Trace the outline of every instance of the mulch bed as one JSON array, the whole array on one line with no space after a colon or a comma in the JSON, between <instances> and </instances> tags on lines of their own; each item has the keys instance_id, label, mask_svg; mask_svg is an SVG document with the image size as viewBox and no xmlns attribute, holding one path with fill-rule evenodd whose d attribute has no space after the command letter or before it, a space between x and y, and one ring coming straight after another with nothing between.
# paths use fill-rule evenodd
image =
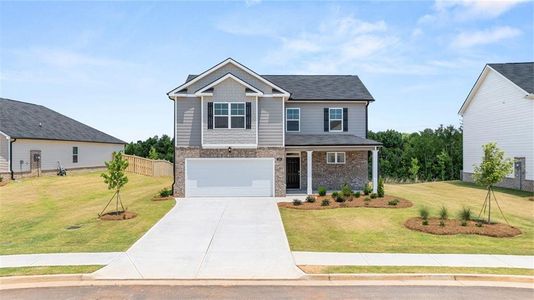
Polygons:
<instances>
[{"instance_id":1,"label":"mulch bed","mask_svg":"<svg viewBox=\"0 0 534 300\"><path fill-rule=\"evenodd\" d=\"M466 226L461 226L461 221L459 220L451 219L445 220L445 226L439 226L440 220L439 218L428 218L428 225L422 225L422 219L418 217L414 217L407 220L404 225L409 229L422 232L438 235L472 234L494 237L513 237L522 233L519 229L509 225L500 223L493 223L491 224L483 223L481 227L476 226L477 222L475 221L468 221Z\"/></svg>"},{"instance_id":2,"label":"mulch bed","mask_svg":"<svg viewBox=\"0 0 534 300\"><path fill-rule=\"evenodd\" d=\"M300 205L295 205L291 202L282 202L278 203L279 207L296 209L309 210L344 208L364 207L373 208L405 208L410 207L413 205L411 201L398 197L390 195L386 195L382 198L369 199L371 201L363 201L368 196L362 195L358 198L353 197L352 202L350 199L344 202L337 202L329 195L323 196L313 195L316 197L316 201L313 203L308 202L304 202ZM329 206L321 206L322 199L327 199L331 202ZM398 201L397 205L389 205L388 202L393 200L397 199Z\"/></svg>"},{"instance_id":3,"label":"mulch bed","mask_svg":"<svg viewBox=\"0 0 534 300\"><path fill-rule=\"evenodd\" d=\"M7 185L8 183L8 181L7 180L4 180L0 181L0 187L3 186Z\"/></svg>"},{"instance_id":4,"label":"mulch bed","mask_svg":"<svg viewBox=\"0 0 534 300\"><path fill-rule=\"evenodd\" d=\"M119 211L118 213L116 212L111 212L104 214L101 216L100 217L101 220L105 220L114 221L125 220L134 218L138 215L136 213L128 211Z\"/></svg>"},{"instance_id":5,"label":"mulch bed","mask_svg":"<svg viewBox=\"0 0 534 300\"><path fill-rule=\"evenodd\" d=\"M157 196L153 196L155 197L151 200L154 201L162 201L172 200L176 199L172 196L164 197L160 197L158 194Z\"/></svg>"}]
</instances>

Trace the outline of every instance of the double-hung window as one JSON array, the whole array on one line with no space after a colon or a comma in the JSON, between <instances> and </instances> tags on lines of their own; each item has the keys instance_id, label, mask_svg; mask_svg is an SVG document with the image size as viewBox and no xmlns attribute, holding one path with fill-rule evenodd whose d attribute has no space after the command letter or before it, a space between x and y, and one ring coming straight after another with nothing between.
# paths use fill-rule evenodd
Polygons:
<instances>
[{"instance_id":1,"label":"double-hung window","mask_svg":"<svg viewBox=\"0 0 534 300\"><path fill-rule=\"evenodd\" d=\"M77 148L76 146L72 148L72 162L74 163L78 163L78 146Z\"/></svg>"},{"instance_id":2,"label":"double-hung window","mask_svg":"<svg viewBox=\"0 0 534 300\"><path fill-rule=\"evenodd\" d=\"M286 131L291 132L299 132L300 130L300 108L287 108L286 111Z\"/></svg>"},{"instance_id":3,"label":"double-hung window","mask_svg":"<svg viewBox=\"0 0 534 300\"><path fill-rule=\"evenodd\" d=\"M345 152L327 152L327 164L345 164Z\"/></svg>"},{"instance_id":4,"label":"double-hung window","mask_svg":"<svg viewBox=\"0 0 534 300\"><path fill-rule=\"evenodd\" d=\"M228 103L214 103L214 112L213 116L214 120L214 128L245 128L245 103Z\"/></svg>"},{"instance_id":5,"label":"double-hung window","mask_svg":"<svg viewBox=\"0 0 534 300\"><path fill-rule=\"evenodd\" d=\"M332 132L342 132L343 130L343 109L341 108L330 108L329 111L329 131Z\"/></svg>"}]
</instances>

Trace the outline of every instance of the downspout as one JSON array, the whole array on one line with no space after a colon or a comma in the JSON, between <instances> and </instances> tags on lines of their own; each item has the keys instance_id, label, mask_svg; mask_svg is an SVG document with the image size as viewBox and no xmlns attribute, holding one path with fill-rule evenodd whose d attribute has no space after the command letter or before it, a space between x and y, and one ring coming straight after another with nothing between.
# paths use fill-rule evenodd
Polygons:
<instances>
[{"instance_id":1,"label":"downspout","mask_svg":"<svg viewBox=\"0 0 534 300\"><path fill-rule=\"evenodd\" d=\"M173 182L171 188L174 196L176 178L176 142L177 144L176 137L176 105L177 97L175 97L173 103ZM171 96L168 97L172 100Z\"/></svg>"},{"instance_id":2,"label":"downspout","mask_svg":"<svg viewBox=\"0 0 534 300\"><path fill-rule=\"evenodd\" d=\"M10 140L9 150L10 162L10 168L11 180L15 180L13 168L13 157L12 144L18 139L14 138L12 139L14 140Z\"/></svg>"}]
</instances>

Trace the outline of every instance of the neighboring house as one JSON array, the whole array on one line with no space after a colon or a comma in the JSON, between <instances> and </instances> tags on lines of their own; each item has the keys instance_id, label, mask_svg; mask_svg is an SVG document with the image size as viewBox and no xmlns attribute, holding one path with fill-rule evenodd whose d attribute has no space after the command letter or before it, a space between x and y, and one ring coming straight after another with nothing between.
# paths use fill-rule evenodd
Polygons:
<instances>
[{"instance_id":1,"label":"neighboring house","mask_svg":"<svg viewBox=\"0 0 534 300\"><path fill-rule=\"evenodd\" d=\"M500 186L530 191L534 191L534 61L525 63L515 63L487 64L483 70L458 113L463 117L463 181L472 181L473 165L479 165L483 156L482 145L492 142L496 142L498 147L504 151L506 156L514 159L514 172L501 182Z\"/></svg>"},{"instance_id":2,"label":"neighboring house","mask_svg":"<svg viewBox=\"0 0 534 300\"><path fill-rule=\"evenodd\" d=\"M111 160L113 152L123 150L125 142L72 119L40 105L0 98L0 174L13 178L28 176L38 176L44 173L55 173L59 164L68 170L100 168L105 166L105 162Z\"/></svg>"},{"instance_id":3,"label":"neighboring house","mask_svg":"<svg viewBox=\"0 0 534 300\"><path fill-rule=\"evenodd\" d=\"M373 178L375 190L377 185L377 159L380 143L367 139L367 107L374 99L357 76L347 75L260 75L230 58L198 75L190 75L186 82L168 93L175 106L175 173L174 194L179 197L224 196L285 196L287 191L294 190L310 194L320 186L333 190L348 182L354 189L361 189L368 181L368 151L373 152Z\"/></svg>"}]
</instances>

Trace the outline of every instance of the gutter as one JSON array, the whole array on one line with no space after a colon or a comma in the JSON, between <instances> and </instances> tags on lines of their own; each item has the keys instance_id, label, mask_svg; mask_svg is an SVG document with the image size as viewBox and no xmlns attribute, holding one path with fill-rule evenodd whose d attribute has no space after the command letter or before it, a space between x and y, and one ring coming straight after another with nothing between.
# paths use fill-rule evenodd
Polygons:
<instances>
[{"instance_id":1,"label":"gutter","mask_svg":"<svg viewBox=\"0 0 534 300\"><path fill-rule=\"evenodd\" d=\"M11 180L15 180L13 168L13 157L12 144L18 139L14 138L12 139L14 140L10 140L9 150L10 162L10 168Z\"/></svg>"}]
</instances>

